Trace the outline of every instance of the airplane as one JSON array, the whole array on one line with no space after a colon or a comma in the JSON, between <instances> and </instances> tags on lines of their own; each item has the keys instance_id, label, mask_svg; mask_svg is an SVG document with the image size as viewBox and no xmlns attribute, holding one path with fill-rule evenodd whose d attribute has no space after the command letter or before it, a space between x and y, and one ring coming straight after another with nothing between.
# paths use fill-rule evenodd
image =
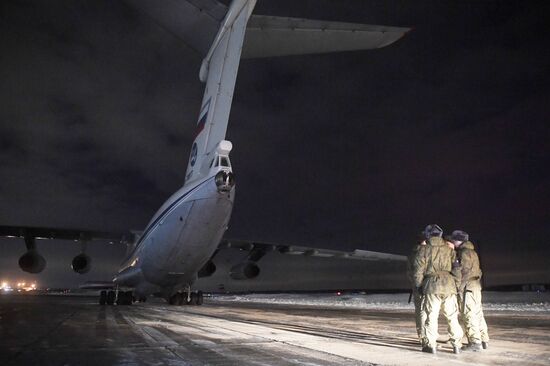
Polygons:
<instances>
[{"instance_id":1,"label":"airplane","mask_svg":"<svg viewBox=\"0 0 550 366\"><path fill-rule=\"evenodd\" d=\"M161 4L153 0L126 0L127 3L148 15L192 49L204 56L199 71L199 77L205 88L185 176L185 183L158 210L142 232L113 233L85 230L13 226L0 226L0 237L24 238L27 250L19 260L19 267L25 272L38 273L45 269L46 261L37 250L36 239L61 239L78 241L85 244L93 240L106 240L127 245L127 254L111 283L98 285L102 290L99 297L99 304L129 305L134 301L144 301L151 295L162 297L172 305L203 304L203 291L197 285L197 279L212 277L217 271L216 260L224 250L236 249L247 254L227 270L232 281L258 280L261 269L257 261L272 254L299 256L305 260L323 259L368 261L378 271L388 267L400 272L404 268L405 256L358 250L349 252L227 239L223 237L228 226L235 198L236 182L230 157L232 143L225 138L240 59L382 48L391 44L409 32L408 28L369 25L256 15L252 14L257 0L233 0L226 6L214 0L166 0ZM85 253L84 244L82 253L73 258L72 267L76 273L87 273L91 267L91 258Z\"/></svg>"}]
</instances>

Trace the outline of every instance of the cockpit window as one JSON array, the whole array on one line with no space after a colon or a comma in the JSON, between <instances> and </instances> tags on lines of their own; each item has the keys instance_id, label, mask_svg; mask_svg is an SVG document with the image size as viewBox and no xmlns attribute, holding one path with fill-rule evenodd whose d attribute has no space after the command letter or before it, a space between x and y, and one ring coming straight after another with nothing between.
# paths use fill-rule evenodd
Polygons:
<instances>
[{"instance_id":1,"label":"cockpit window","mask_svg":"<svg viewBox=\"0 0 550 366\"><path fill-rule=\"evenodd\" d=\"M229 159L226 157L221 157L221 166L226 167L230 167L229 163Z\"/></svg>"}]
</instances>

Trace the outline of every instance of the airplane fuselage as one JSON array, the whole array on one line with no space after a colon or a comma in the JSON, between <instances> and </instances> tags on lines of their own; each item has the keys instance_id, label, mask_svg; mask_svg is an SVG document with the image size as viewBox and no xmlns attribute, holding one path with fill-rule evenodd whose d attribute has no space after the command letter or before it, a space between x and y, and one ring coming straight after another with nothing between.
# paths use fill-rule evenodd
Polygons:
<instances>
[{"instance_id":1,"label":"airplane fuselage","mask_svg":"<svg viewBox=\"0 0 550 366\"><path fill-rule=\"evenodd\" d=\"M235 190L234 186L221 189L216 174L229 173L231 169L219 167L205 178L185 186L170 197L156 213L131 252L123 263L114 281L118 286L133 287L136 297L146 296L152 293L160 293L162 297L166 297L194 283L198 272L210 258L216 249L227 227L233 207Z\"/></svg>"}]
</instances>

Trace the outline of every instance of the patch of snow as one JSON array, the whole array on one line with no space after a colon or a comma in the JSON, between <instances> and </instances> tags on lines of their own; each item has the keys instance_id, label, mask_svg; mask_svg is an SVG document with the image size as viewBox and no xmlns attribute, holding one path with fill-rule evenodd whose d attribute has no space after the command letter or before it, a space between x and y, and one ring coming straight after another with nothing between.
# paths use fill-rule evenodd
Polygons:
<instances>
[{"instance_id":1,"label":"patch of snow","mask_svg":"<svg viewBox=\"0 0 550 366\"><path fill-rule=\"evenodd\" d=\"M243 294L239 295L231 294L224 295L218 294L212 295L211 299L215 301L249 303L262 303L286 305L294 305L320 307L331 307L357 309L410 310L414 309L413 303L408 303L409 293L391 294L349 294L339 295L327 293L317 294L294 294L282 293L280 294ZM485 310L498 311L537 312L550 312L550 293L544 292L483 292L483 305Z\"/></svg>"}]
</instances>

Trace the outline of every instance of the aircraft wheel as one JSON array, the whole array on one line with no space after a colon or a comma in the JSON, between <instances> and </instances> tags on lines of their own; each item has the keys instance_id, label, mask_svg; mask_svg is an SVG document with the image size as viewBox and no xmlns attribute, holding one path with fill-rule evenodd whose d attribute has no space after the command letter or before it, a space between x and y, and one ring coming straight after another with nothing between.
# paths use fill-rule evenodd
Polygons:
<instances>
[{"instance_id":1,"label":"aircraft wheel","mask_svg":"<svg viewBox=\"0 0 550 366\"><path fill-rule=\"evenodd\" d=\"M101 305L105 305L107 301L107 291L103 290L100 292L99 299L99 304Z\"/></svg>"},{"instance_id":2,"label":"aircraft wheel","mask_svg":"<svg viewBox=\"0 0 550 366\"><path fill-rule=\"evenodd\" d=\"M118 291L117 297L116 300L116 305L125 305L127 300L126 299L127 297L126 292L122 291Z\"/></svg>"},{"instance_id":3,"label":"aircraft wheel","mask_svg":"<svg viewBox=\"0 0 550 366\"><path fill-rule=\"evenodd\" d=\"M198 290L197 295L196 305L202 305L203 303L203 292Z\"/></svg>"},{"instance_id":4,"label":"aircraft wheel","mask_svg":"<svg viewBox=\"0 0 550 366\"><path fill-rule=\"evenodd\" d=\"M198 305L198 294L194 292L192 294L191 292L191 297L190 304L193 305Z\"/></svg>"},{"instance_id":5,"label":"aircraft wheel","mask_svg":"<svg viewBox=\"0 0 550 366\"><path fill-rule=\"evenodd\" d=\"M177 305L179 305L180 306L185 304L185 295L182 293L178 293L177 296Z\"/></svg>"},{"instance_id":6,"label":"aircraft wheel","mask_svg":"<svg viewBox=\"0 0 550 366\"><path fill-rule=\"evenodd\" d=\"M116 297L115 291L110 290L110 291L107 292L106 299L106 303L109 305L113 305L115 301L115 297Z\"/></svg>"},{"instance_id":7,"label":"aircraft wheel","mask_svg":"<svg viewBox=\"0 0 550 366\"><path fill-rule=\"evenodd\" d=\"M183 297L183 304L186 305L192 305L192 293L189 299L187 294L184 294Z\"/></svg>"},{"instance_id":8,"label":"aircraft wheel","mask_svg":"<svg viewBox=\"0 0 550 366\"><path fill-rule=\"evenodd\" d=\"M177 305L178 301L178 295L177 293L173 295L168 299L168 303L171 305Z\"/></svg>"},{"instance_id":9,"label":"aircraft wheel","mask_svg":"<svg viewBox=\"0 0 550 366\"><path fill-rule=\"evenodd\" d=\"M123 305L132 305L133 303L133 292L131 291L127 291L124 296L124 301Z\"/></svg>"}]
</instances>

